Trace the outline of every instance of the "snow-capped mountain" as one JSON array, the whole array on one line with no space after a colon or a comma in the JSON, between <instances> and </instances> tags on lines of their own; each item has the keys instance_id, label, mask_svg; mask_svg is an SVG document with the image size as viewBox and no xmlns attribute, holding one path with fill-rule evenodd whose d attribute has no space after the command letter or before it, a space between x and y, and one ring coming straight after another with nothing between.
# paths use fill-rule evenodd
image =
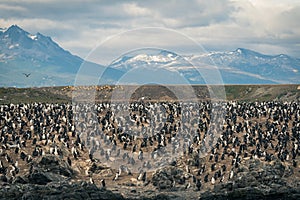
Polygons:
<instances>
[{"instance_id":1,"label":"snow-capped mountain","mask_svg":"<svg viewBox=\"0 0 300 200\"><path fill-rule=\"evenodd\" d=\"M113 63L109 66L111 67L123 71L127 71L133 68L137 68L143 66L164 66L172 64L181 63L185 60L184 59L174 53L163 50L159 51L150 49L146 49L143 53L135 55L126 55L112 62Z\"/></svg>"},{"instance_id":2,"label":"snow-capped mountain","mask_svg":"<svg viewBox=\"0 0 300 200\"><path fill-rule=\"evenodd\" d=\"M207 79L212 80L210 83L221 83L213 81L216 77L216 72L221 75L222 83L227 84L259 84L282 83L300 83L300 60L283 54L277 55L265 55L246 49L239 48L234 51L228 52L211 52L198 55L178 55L172 52L166 50L152 49L146 49L130 52L115 60L108 66L104 66L86 61L90 74L85 74L85 78L79 84L89 84L90 77L95 77L95 75L104 73L100 80L99 84L127 84L131 83L144 84L154 83L163 84L207 84ZM6 29L0 28L0 87L33 87L63 85L73 85L75 81L77 73L84 60L77 56L75 56L62 48L50 38L39 33L33 34L27 32L15 25ZM23 74L30 74L28 78Z\"/></svg>"},{"instance_id":3,"label":"snow-capped mountain","mask_svg":"<svg viewBox=\"0 0 300 200\"><path fill-rule=\"evenodd\" d=\"M9 62L15 60L22 61L26 61L30 60L35 63L37 66L45 64L51 64L56 66L60 66L59 70L63 72L75 72L78 70L78 66L82 61L82 59L78 57L73 55L69 52L64 50L49 37L47 37L39 33L33 35L25 31L19 27L15 25L13 25L3 32L0 32L0 48L1 53L0 62Z\"/></svg>"},{"instance_id":4,"label":"snow-capped mountain","mask_svg":"<svg viewBox=\"0 0 300 200\"><path fill-rule=\"evenodd\" d=\"M0 29L0 86L9 87L15 86L18 87L33 87L65 85L73 85L75 80L76 74L84 60L79 57L72 54L62 48L50 38L39 33L35 34L31 34L25 31L16 25L14 25L6 29ZM92 68L96 68L102 70L106 67L93 63L87 62ZM23 74L31 74L27 77Z\"/></svg>"},{"instance_id":5,"label":"snow-capped mountain","mask_svg":"<svg viewBox=\"0 0 300 200\"><path fill-rule=\"evenodd\" d=\"M206 55L195 56L191 59L195 60L199 60L203 62L207 62L209 60L213 61L214 65L218 66L222 73L234 72L242 75L246 75L254 78L258 78L261 80L265 80L271 83L299 83L300 79L300 60L283 54L277 55L265 55L257 52L241 48L239 48L234 51L228 52L218 52L210 53ZM260 83L259 79L256 83ZM238 81L234 83L239 83ZM223 77L226 79L226 76Z\"/></svg>"},{"instance_id":6,"label":"snow-capped mountain","mask_svg":"<svg viewBox=\"0 0 300 200\"><path fill-rule=\"evenodd\" d=\"M197 84L206 84L205 78L213 79L215 77L201 77L203 69L212 69L219 72L225 84L259 84L282 83L300 83L300 60L283 54L273 56L269 55L264 55L254 51L239 48L234 51L226 52L212 52L199 55L185 55L181 56L164 50L160 51L151 49L146 53L127 55L118 59L111 64L110 67L121 70L125 73L133 73L131 72L137 70L142 66L148 66L148 69L161 70L162 69L167 70L171 73L175 72L178 74L190 83ZM155 73L159 76L160 75L160 71ZM134 80L135 75L131 76Z\"/></svg>"},{"instance_id":7,"label":"snow-capped mountain","mask_svg":"<svg viewBox=\"0 0 300 200\"><path fill-rule=\"evenodd\" d=\"M49 37L47 37L39 33L33 35L25 31L16 25L14 25L6 29L0 29L0 67L1 73L0 86L7 86L26 87L39 86L66 85L73 83L74 81L74 75L83 61L81 58L73 55L69 52L64 50ZM28 77L24 76L25 73L31 75Z\"/></svg>"}]
</instances>

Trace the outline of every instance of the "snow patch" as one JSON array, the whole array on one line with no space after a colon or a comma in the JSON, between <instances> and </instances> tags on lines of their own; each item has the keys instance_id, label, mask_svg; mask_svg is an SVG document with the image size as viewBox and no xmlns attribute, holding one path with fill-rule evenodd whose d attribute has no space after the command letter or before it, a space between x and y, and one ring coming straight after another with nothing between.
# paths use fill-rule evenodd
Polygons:
<instances>
[{"instance_id":1,"label":"snow patch","mask_svg":"<svg viewBox=\"0 0 300 200\"><path fill-rule=\"evenodd\" d=\"M7 29L8 28L0 28L0 32L4 33Z\"/></svg>"},{"instance_id":2,"label":"snow patch","mask_svg":"<svg viewBox=\"0 0 300 200\"><path fill-rule=\"evenodd\" d=\"M9 49L12 49L19 46L19 44L13 44L15 45L11 45L10 44Z\"/></svg>"},{"instance_id":3,"label":"snow patch","mask_svg":"<svg viewBox=\"0 0 300 200\"><path fill-rule=\"evenodd\" d=\"M37 40L37 35L32 35L30 34L27 36L33 40Z\"/></svg>"},{"instance_id":4,"label":"snow patch","mask_svg":"<svg viewBox=\"0 0 300 200\"><path fill-rule=\"evenodd\" d=\"M13 59L14 57L14 55L8 55L4 53L3 53L1 54L0 55L0 62L5 63L7 63L7 61Z\"/></svg>"},{"instance_id":5,"label":"snow patch","mask_svg":"<svg viewBox=\"0 0 300 200\"><path fill-rule=\"evenodd\" d=\"M130 59L130 62L141 61L148 63L155 62L169 62L177 59L175 58L174 58L172 54L168 54L167 56L159 55L153 55L141 54L134 57L135 58Z\"/></svg>"}]
</instances>

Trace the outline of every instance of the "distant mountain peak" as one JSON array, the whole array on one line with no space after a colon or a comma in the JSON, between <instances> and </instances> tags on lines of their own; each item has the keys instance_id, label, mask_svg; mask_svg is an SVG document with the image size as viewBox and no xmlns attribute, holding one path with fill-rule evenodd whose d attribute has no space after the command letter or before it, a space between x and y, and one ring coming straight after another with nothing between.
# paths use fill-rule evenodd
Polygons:
<instances>
[{"instance_id":1,"label":"distant mountain peak","mask_svg":"<svg viewBox=\"0 0 300 200\"><path fill-rule=\"evenodd\" d=\"M25 31L23 29L18 26L19 25L13 24L15 25L11 25L8 29L18 30Z\"/></svg>"},{"instance_id":2,"label":"distant mountain peak","mask_svg":"<svg viewBox=\"0 0 300 200\"><path fill-rule=\"evenodd\" d=\"M18 26L17 25L13 25L9 27L4 33L8 34L13 33L20 33L18 34L27 33L28 35L28 32L27 32Z\"/></svg>"},{"instance_id":3,"label":"distant mountain peak","mask_svg":"<svg viewBox=\"0 0 300 200\"><path fill-rule=\"evenodd\" d=\"M6 29L2 28L0 34L0 69L7 78L0 81L0 85L9 86L13 85L16 86L21 86L27 85L36 86L47 85L47 81L53 81L46 78L49 73L54 77L56 77L56 82L50 83L48 85L62 85L69 84L71 79L70 74L73 76L78 70L83 61L82 59L77 56L72 55L71 53L65 50L49 37L40 33L32 34L24 30L17 25L13 25ZM35 74L29 79L23 80L23 73L31 73ZM29 83L29 80L34 81Z\"/></svg>"},{"instance_id":4,"label":"distant mountain peak","mask_svg":"<svg viewBox=\"0 0 300 200\"><path fill-rule=\"evenodd\" d=\"M234 51L241 54L242 52L243 54L244 49L242 48L238 48Z\"/></svg>"},{"instance_id":5,"label":"distant mountain peak","mask_svg":"<svg viewBox=\"0 0 300 200\"><path fill-rule=\"evenodd\" d=\"M174 57L179 56L175 53L170 51L164 50L162 50L158 53L161 55L167 56L170 57Z\"/></svg>"},{"instance_id":6,"label":"distant mountain peak","mask_svg":"<svg viewBox=\"0 0 300 200\"><path fill-rule=\"evenodd\" d=\"M260 53L249 49L243 48L238 48L233 52L240 55L251 56L267 56Z\"/></svg>"},{"instance_id":7,"label":"distant mountain peak","mask_svg":"<svg viewBox=\"0 0 300 200\"><path fill-rule=\"evenodd\" d=\"M172 64L172 63L182 59L182 58L175 53L166 50L154 49L150 48L148 49L144 49L132 52L128 54L122 56L112 62L109 66L116 69L123 71L126 71L130 69L137 68L144 66L146 67L151 65L152 68L155 68L163 66L168 63L168 64Z\"/></svg>"}]
</instances>

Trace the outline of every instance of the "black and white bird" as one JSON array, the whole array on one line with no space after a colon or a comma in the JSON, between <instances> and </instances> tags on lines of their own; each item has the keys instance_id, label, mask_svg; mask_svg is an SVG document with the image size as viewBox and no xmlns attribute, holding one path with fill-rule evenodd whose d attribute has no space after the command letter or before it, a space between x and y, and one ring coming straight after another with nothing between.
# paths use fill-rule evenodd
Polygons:
<instances>
[{"instance_id":1,"label":"black and white bird","mask_svg":"<svg viewBox=\"0 0 300 200\"><path fill-rule=\"evenodd\" d=\"M197 190L200 191L202 184L200 179L197 179L196 184Z\"/></svg>"},{"instance_id":2,"label":"black and white bird","mask_svg":"<svg viewBox=\"0 0 300 200\"><path fill-rule=\"evenodd\" d=\"M91 184L95 184L95 183L92 177L89 178L91 179L89 179Z\"/></svg>"},{"instance_id":3,"label":"black and white bird","mask_svg":"<svg viewBox=\"0 0 300 200\"><path fill-rule=\"evenodd\" d=\"M100 181L102 185L103 188L107 187L106 186L105 179L101 179L101 181Z\"/></svg>"},{"instance_id":4,"label":"black and white bird","mask_svg":"<svg viewBox=\"0 0 300 200\"><path fill-rule=\"evenodd\" d=\"M116 173L114 178L113 181L117 181L119 176L119 173Z\"/></svg>"},{"instance_id":5,"label":"black and white bird","mask_svg":"<svg viewBox=\"0 0 300 200\"><path fill-rule=\"evenodd\" d=\"M28 77L32 74L30 73L23 73L23 76L24 74L27 78Z\"/></svg>"},{"instance_id":6,"label":"black and white bird","mask_svg":"<svg viewBox=\"0 0 300 200\"><path fill-rule=\"evenodd\" d=\"M67 156L67 161L70 167L71 165L72 167L72 162L70 158L68 157Z\"/></svg>"}]
</instances>

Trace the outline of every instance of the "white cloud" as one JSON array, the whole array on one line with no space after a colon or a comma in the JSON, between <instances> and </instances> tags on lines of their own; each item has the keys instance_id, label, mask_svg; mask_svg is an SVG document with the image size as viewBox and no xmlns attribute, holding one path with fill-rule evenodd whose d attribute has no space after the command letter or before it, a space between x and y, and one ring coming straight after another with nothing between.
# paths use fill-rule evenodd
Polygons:
<instances>
[{"instance_id":1,"label":"white cloud","mask_svg":"<svg viewBox=\"0 0 300 200\"><path fill-rule=\"evenodd\" d=\"M9 19L1 19L0 17L0 24L4 27L8 27L12 25L12 24L16 24L18 25L25 30L31 32L39 32L43 33L48 31L51 30L57 30L62 31L70 29L71 29L75 28L69 24L62 24L61 22L57 21L52 21L54 20L36 18L30 19L13 19L15 18ZM55 36L56 35L52 36L55 37Z\"/></svg>"},{"instance_id":2,"label":"white cloud","mask_svg":"<svg viewBox=\"0 0 300 200\"><path fill-rule=\"evenodd\" d=\"M26 9L20 6L15 6L3 4L0 4L0 10L16 11L25 11Z\"/></svg>"},{"instance_id":3,"label":"white cloud","mask_svg":"<svg viewBox=\"0 0 300 200\"><path fill-rule=\"evenodd\" d=\"M251 31L259 37L265 36L267 34L273 34L277 35L282 33L283 29L287 28L286 23L291 23L285 19L284 15L290 13L290 6L284 6L280 4L271 6L271 5L265 3L261 3L253 4L249 2L242 1L236 4L238 10L233 14L233 18L236 23L242 27L253 30ZM294 28L298 28L296 27L289 27L289 29ZM293 21L296 19L292 20Z\"/></svg>"},{"instance_id":4,"label":"white cloud","mask_svg":"<svg viewBox=\"0 0 300 200\"><path fill-rule=\"evenodd\" d=\"M152 13L149 9L142 7L139 6L135 3L125 3L124 5L123 3L123 8L126 13L131 16L144 16L151 15Z\"/></svg>"},{"instance_id":5,"label":"white cloud","mask_svg":"<svg viewBox=\"0 0 300 200\"><path fill-rule=\"evenodd\" d=\"M277 0L244 0L240 1L220 0L205 1L201 0L170 0L166 2L158 0L150 1L140 1L120 0L112 1L104 0L100 1L90 0L83 3L79 0L73 1L48 0L44 1L35 0L19 1L13 1L3 0L0 5L0 27L6 27L16 23L29 32L40 32L53 38L63 47L80 56L85 57L91 50L108 37L130 29L145 27L163 27L173 29L191 37L211 50L232 50L240 47L249 48L267 53L288 53L300 57L299 49L300 33L300 2L296 0L287 0L283 1ZM169 40L170 45L176 45L180 48L181 43L175 40ZM136 42L143 42L142 37L138 37ZM161 36L161 43L167 42ZM124 45L129 45L123 40Z\"/></svg>"}]
</instances>

